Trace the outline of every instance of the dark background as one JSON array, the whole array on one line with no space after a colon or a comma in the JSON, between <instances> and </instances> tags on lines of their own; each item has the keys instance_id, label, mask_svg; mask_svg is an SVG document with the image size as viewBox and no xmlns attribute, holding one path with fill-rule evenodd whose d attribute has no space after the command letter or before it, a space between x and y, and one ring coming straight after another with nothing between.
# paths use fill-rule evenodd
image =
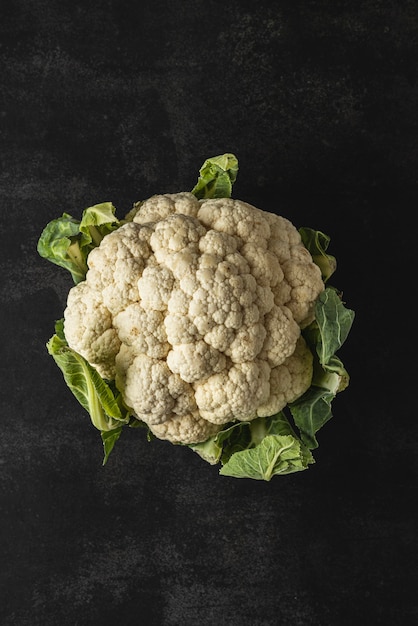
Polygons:
<instances>
[{"instance_id":1,"label":"dark background","mask_svg":"<svg viewBox=\"0 0 418 626\"><path fill-rule=\"evenodd\" d=\"M0 625L7 626L184 625L221 626L405 626L418 623L416 505L417 496L416 323L416 214L418 195L418 19L416 2L388 0L344 1L154 0L132 1L2 0L0 6L0 227L1 280L0 591ZM146 441L141 432L128 430L103 468L100 437L67 388L44 346L61 314L71 282L70 275L36 256L37 239L46 223L66 211L79 218L85 206L112 200L122 217L134 202L153 194L191 189L206 157L234 151L241 165L233 195L329 234L339 265L334 281L357 316L350 338L340 353L351 375L351 387L334 401L334 418L321 430L315 465L300 474L274 478L270 483L225 478L187 449Z\"/></svg>"}]
</instances>

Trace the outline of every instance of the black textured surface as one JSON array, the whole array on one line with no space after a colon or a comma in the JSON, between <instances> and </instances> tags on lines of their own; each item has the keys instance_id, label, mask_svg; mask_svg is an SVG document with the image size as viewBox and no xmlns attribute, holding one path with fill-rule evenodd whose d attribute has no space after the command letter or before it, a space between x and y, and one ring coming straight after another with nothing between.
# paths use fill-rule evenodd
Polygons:
<instances>
[{"instance_id":1,"label":"black textured surface","mask_svg":"<svg viewBox=\"0 0 418 626\"><path fill-rule=\"evenodd\" d=\"M1 340L0 535L0 625L5 626L185 625L218 626L407 626L418 623L416 518L417 468L415 381L416 208L418 197L418 20L416 3L385 0L299 2L187 0L100 1L2 0L0 7L0 139ZM241 169L234 195L329 234L340 265L334 280L358 315L350 339L341 354L352 376L351 387L334 402L334 417L320 433L315 465L306 472L262 483L224 478L187 449L146 442L136 430L126 432L103 469L99 436L68 391L44 346L62 312L71 278L36 255L36 242L46 222L66 211L78 217L86 206L111 199L122 215L136 201L152 194L191 189L204 158L227 151L236 152Z\"/></svg>"}]
</instances>

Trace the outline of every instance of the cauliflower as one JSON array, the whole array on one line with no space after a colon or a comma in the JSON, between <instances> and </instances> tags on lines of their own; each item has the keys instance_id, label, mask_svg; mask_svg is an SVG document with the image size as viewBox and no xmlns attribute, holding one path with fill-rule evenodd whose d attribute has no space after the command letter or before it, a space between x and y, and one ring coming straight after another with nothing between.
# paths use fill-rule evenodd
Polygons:
<instances>
[{"instance_id":1,"label":"cauliflower","mask_svg":"<svg viewBox=\"0 0 418 626\"><path fill-rule=\"evenodd\" d=\"M203 442L233 420L250 421L260 416L272 415L304 393L311 385L313 357L300 332L313 320L315 301L324 288L320 270L303 244L299 233L289 220L261 210L243 201L231 198L197 199L190 191L176 194L156 195L138 204L130 216L132 220L107 235L89 255L87 277L70 290L64 316L64 332L70 348L85 358L104 379L114 380L126 404L137 418L146 423L156 437L186 444Z\"/></svg>"},{"instance_id":2,"label":"cauliflower","mask_svg":"<svg viewBox=\"0 0 418 626\"><path fill-rule=\"evenodd\" d=\"M310 451L317 447L316 433L331 416L330 404L336 393L348 387L349 376L336 354L351 328L354 312L345 308L339 291L325 284L336 268L335 258L326 253L330 239L321 232L306 228L297 229L289 220L232 197L232 188L239 167L235 155L226 154L206 160L193 191L155 195L134 205L123 221L116 218L114 205L108 201L85 209L80 222L67 213L47 224L38 242L39 255L70 271L75 285L69 291L63 318L57 321L47 349L63 373L65 382L89 415L94 426L101 432L105 464L124 427L145 426L150 437L188 446L211 464L222 463L221 475L268 480L274 475L301 471L314 461Z\"/></svg>"}]
</instances>

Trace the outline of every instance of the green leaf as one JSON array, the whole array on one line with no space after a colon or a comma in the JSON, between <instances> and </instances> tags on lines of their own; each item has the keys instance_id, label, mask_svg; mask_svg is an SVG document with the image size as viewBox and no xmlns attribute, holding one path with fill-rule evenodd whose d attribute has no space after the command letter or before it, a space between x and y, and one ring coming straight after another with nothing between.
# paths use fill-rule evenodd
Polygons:
<instances>
[{"instance_id":1,"label":"green leaf","mask_svg":"<svg viewBox=\"0 0 418 626\"><path fill-rule=\"evenodd\" d=\"M299 232L303 243L310 253L314 262L320 267L323 281L326 282L329 278L336 270L337 264L335 257L326 253L330 242L330 237L322 232L306 227L299 228Z\"/></svg>"},{"instance_id":2,"label":"green leaf","mask_svg":"<svg viewBox=\"0 0 418 626\"><path fill-rule=\"evenodd\" d=\"M335 394L344 390L348 387L350 378L348 373L339 357L333 355L322 369L318 368L314 369L313 383L314 385L327 389Z\"/></svg>"},{"instance_id":3,"label":"green leaf","mask_svg":"<svg viewBox=\"0 0 418 626\"><path fill-rule=\"evenodd\" d=\"M340 359L335 354L345 341L350 331L354 318L354 312L346 308L335 289L328 287L319 296L315 305L315 320L308 328L304 329L303 334L314 356L314 367L311 387L297 400L289 405L294 422L300 432L301 439L310 450L319 446L315 435L332 416L331 404L337 393L343 391L349 385L349 375Z\"/></svg>"},{"instance_id":4,"label":"green leaf","mask_svg":"<svg viewBox=\"0 0 418 626\"><path fill-rule=\"evenodd\" d=\"M295 423L300 432L302 442L310 449L315 449L319 445L315 435L332 416L331 407L331 403L336 394L325 389L319 388L313 386L297 400L288 405Z\"/></svg>"},{"instance_id":5,"label":"green leaf","mask_svg":"<svg viewBox=\"0 0 418 626\"><path fill-rule=\"evenodd\" d=\"M234 154L227 153L222 155L209 158L206 160L199 171L200 175L196 184L192 192L198 199L221 198L227 198L231 197L232 191L232 187L236 179L238 171L238 161Z\"/></svg>"},{"instance_id":6,"label":"green leaf","mask_svg":"<svg viewBox=\"0 0 418 626\"><path fill-rule=\"evenodd\" d=\"M98 246L103 238L105 236L120 226L120 222L115 216L115 208L111 202L100 203L84 210L80 224L80 231L83 235L81 245L83 246L92 244L92 248Z\"/></svg>"},{"instance_id":7,"label":"green leaf","mask_svg":"<svg viewBox=\"0 0 418 626\"><path fill-rule=\"evenodd\" d=\"M329 362L331 358L343 344L349 334L354 318L354 311L345 307L336 290L327 287L319 296L315 305L315 318L319 334L319 339L316 346L316 350L319 357L320 362L324 367Z\"/></svg>"},{"instance_id":8,"label":"green leaf","mask_svg":"<svg viewBox=\"0 0 418 626\"><path fill-rule=\"evenodd\" d=\"M129 411L125 408L118 393L116 395L112 388L84 358L68 346L62 331L62 319L56 325L56 332L47 343L48 352L54 359L63 374L66 384L83 407L89 414L93 424L99 431L109 431L129 422Z\"/></svg>"},{"instance_id":9,"label":"green leaf","mask_svg":"<svg viewBox=\"0 0 418 626\"><path fill-rule=\"evenodd\" d=\"M103 446L104 451L103 466L107 463L109 456L121 434L123 427L121 426L109 431L101 431L101 435Z\"/></svg>"},{"instance_id":10,"label":"green leaf","mask_svg":"<svg viewBox=\"0 0 418 626\"><path fill-rule=\"evenodd\" d=\"M43 231L38 242L37 249L40 256L70 271L73 279L76 284L84 280L88 269L87 262L88 255L93 248L99 245L103 237L121 225L115 216L115 207L109 202L95 205L84 210L81 221L75 220L70 214L64 213L61 217L49 222Z\"/></svg>"},{"instance_id":11,"label":"green leaf","mask_svg":"<svg viewBox=\"0 0 418 626\"><path fill-rule=\"evenodd\" d=\"M227 431L221 431L216 435L211 437L207 440L203 442L192 444L188 444L188 447L198 454L203 460L212 465L219 463L222 453L223 448L222 444L222 440L217 437L222 433ZM234 426L229 427L233 428Z\"/></svg>"},{"instance_id":12,"label":"green leaf","mask_svg":"<svg viewBox=\"0 0 418 626\"><path fill-rule=\"evenodd\" d=\"M346 389L349 384L350 378L348 373L339 357L335 355L331 356L329 360L325 365L321 365L316 354L314 355L312 386L327 390L335 395L340 392Z\"/></svg>"},{"instance_id":13,"label":"green leaf","mask_svg":"<svg viewBox=\"0 0 418 626\"><path fill-rule=\"evenodd\" d=\"M238 452L232 455L228 462L221 469L219 474L239 478L248 478L258 480L270 481L274 475L287 474L292 473L306 469L309 462L304 454L302 453L300 441L291 435L266 435L258 445L251 449Z\"/></svg>"},{"instance_id":14,"label":"green leaf","mask_svg":"<svg viewBox=\"0 0 418 626\"><path fill-rule=\"evenodd\" d=\"M221 461L224 463L236 452L246 449L255 445L253 441L253 433L256 427L255 420L251 422L237 422L228 424L218 433L202 443L188 445L191 449L197 453L207 462L211 464L216 464ZM264 434L268 431L264 424L263 428Z\"/></svg>"},{"instance_id":15,"label":"green leaf","mask_svg":"<svg viewBox=\"0 0 418 626\"><path fill-rule=\"evenodd\" d=\"M76 220L69 214L63 213L62 217L53 220L47 224L40 237L37 246L37 250L40 256L59 266L60 266L70 271L75 283L77 283L84 279L87 270L86 257L80 249L79 245L76 239L79 235L79 230L80 222Z\"/></svg>"},{"instance_id":16,"label":"green leaf","mask_svg":"<svg viewBox=\"0 0 418 626\"><path fill-rule=\"evenodd\" d=\"M211 464L221 462L223 466L227 466L226 470L222 469L220 474L229 475L230 471L237 471L235 466L236 460L232 461L238 453L238 460L241 465L246 463L246 453L257 448L270 436L289 436L299 443L299 452L302 463L306 466L314 461L308 449L298 438L284 413L280 413L269 417L257 418L249 422L238 422L228 425L221 431L204 443L188 445L189 447L199 454L203 459ZM297 470L293 469L287 471L281 466L280 472L276 469L275 473L288 473ZM251 463L254 455L252 453L249 457ZM241 478L243 470L241 469Z\"/></svg>"}]
</instances>

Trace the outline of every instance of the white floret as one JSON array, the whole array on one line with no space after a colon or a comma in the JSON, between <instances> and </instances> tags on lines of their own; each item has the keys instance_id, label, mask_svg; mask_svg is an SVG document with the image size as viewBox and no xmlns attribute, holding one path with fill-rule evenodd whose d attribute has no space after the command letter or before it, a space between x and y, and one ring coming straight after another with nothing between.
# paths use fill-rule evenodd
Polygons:
<instances>
[{"instance_id":1,"label":"white floret","mask_svg":"<svg viewBox=\"0 0 418 626\"><path fill-rule=\"evenodd\" d=\"M175 278L179 280L189 272L197 263L199 248L198 246L200 238L205 234L206 230L197 219L189 216L174 214L161 221L156 224L154 232L150 239L150 243L155 255L157 262L167 267L172 273Z\"/></svg>"},{"instance_id":2,"label":"white floret","mask_svg":"<svg viewBox=\"0 0 418 626\"><path fill-rule=\"evenodd\" d=\"M293 402L297 399L310 387L312 379L312 374L313 356L302 336L300 336L297 342L295 350L292 355L285 360L282 364L276 367L272 368L270 378L270 395L268 401L258 407L257 412L258 416L265 417L276 414L280 411L289 403Z\"/></svg>"},{"instance_id":3,"label":"white floret","mask_svg":"<svg viewBox=\"0 0 418 626\"><path fill-rule=\"evenodd\" d=\"M119 351L121 342L116 331L113 326L112 317L108 309L104 306L101 293L91 288L87 282L81 282L70 290L67 301L67 305L64 311L65 327L65 336L70 347L84 357L99 373L104 379L113 379L115 375L115 358Z\"/></svg>"},{"instance_id":4,"label":"white floret","mask_svg":"<svg viewBox=\"0 0 418 626\"><path fill-rule=\"evenodd\" d=\"M237 238L224 232L220 232L212 229L207 231L205 235L199 240L199 250L203 253L213 254L223 258L230 254L234 253L237 249L240 240Z\"/></svg>"},{"instance_id":5,"label":"white floret","mask_svg":"<svg viewBox=\"0 0 418 626\"><path fill-rule=\"evenodd\" d=\"M168 301L170 300L175 280L170 270L166 266L156 264L145 268L137 283L139 296L142 302L143 307L159 311L163 311L167 309Z\"/></svg>"},{"instance_id":6,"label":"white floret","mask_svg":"<svg viewBox=\"0 0 418 626\"><path fill-rule=\"evenodd\" d=\"M175 345L195 343L200 337L197 328L186 314L181 315L175 314L167 314L164 320L164 324L168 340L171 345Z\"/></svg>"},{"instance_id":7,"label":"white floret","mask_svg":"<svg viewBox=\"0 0 418 626\"><path fill-rule=\"evenodd\" d=\"M139 202L135 206L133 221L139 224L145 224L151 222L158 222L166 218L174 213L178 213L195 217L200 207L199 203L195 196L189 192L181 192L176 194L169 194L155 195L143 202Z\"/></svg>"},{"instance_id":8,"label":"white floret","mask_svg":"<svg viewBox=\"0 0 418 626\"><path fill-rule=\"evenodd\" d=\"M199 210L198 215L199 220L206 226L227 234L233 236L238 236L244 243L249 242L253 242L266 249L267 245L267 241L270 236L270 228L264 212L242 201L229 198L230 199L211 199L203 201Z\"/></svg>"},{"instance_id":9,"label":"white floret","mask_svg":"<svg viewBox=\"0 0 418 626\"><path fill-rule=\"evenodd\" d=\"M283 307L274 306L270 312L265 315L264 322L266 337L260 357L267 360L272 368L284 362L294 352L296 343L300 335L300 328L294 319L289 308L282 306Z\"/></svg>"},{"instance_id":10,"label":"white floret","mask_svg":"<svg viewBox=\"0 0 418 626\"><path fill-rule=\"evenodd\" d=\"M225 352L230 358L233 363L242 363L252 361L257 358L263 347L264 341L266 337L266 330L263 324L259 323L257 323L247 326L243 326L236 331L233 340Z\"/></svg>"},{"instance_id":11,"label":"white floret","mask_svg":"<svg viewBox=\"0 0 418 626\"><path fill-rule=\"evenodd\" d=\"M173 443L190 444L204 441L218 432L223 426L214 424L201 417L200 412L196 410L184 415L174 415L160 424L155 424L149 425L150 430L157 438L169 441Z\"/></svg>"},{"instance_id":12,"label":"white floret","mask_svg":"<svg viewBox=\"0 0 418 626\"><path fill-rule=\"evenodd\" d=\"M121 311L131 303L138 301L138 279L141 275L143 270L150 260L152 253L149 243L152 231L149 227L142 228L138 224L128 223L106 236L98 247L92 250L88 257L89 270L86 279L87 283L97 290L101 292L104 304L113 316Z\"/></svg>"},{"instance_id":13,"label":"white floret","mask_svg":"<svg viewBox=\"0 0 418 626\"><path fill-rule=\"evenodd\" d=\"M284 276L278 258L269 250L260 249L253 243L246 243L240 250L242 254L248 263L251 269L251 273L257 281L258 285L273 287L280 283Z\"/></svg>"},{"instance_id":14,"label":"white floret","mask_svg":"<svg viewBox=\"0 0 418 626\"><path fill-rule=\"evenodd\" d=\"M309 252L304 248L299 247L293 257L281 265L285 276L285 281L290 285L291 291L290 298L286 304L291 311L295 320L302 328L308 325L314 319L314 304L317 297L324 287L319 267L311 262Z\"/></svg>"},{"instance_id":15,"label":"white floret","mask_svg":"<svg viewBox=\"0 0 418 626\"><path fill-rule=\"evenodd\" d=\"M226 358L222 353L210 346L202 340L191 343L175 345L171 351L167 354L167 363L171 371L179 375L186 382L191 383L204 380L212 374L223 370L226 366Z\"/></svg>"},{"instance_id":16,"label":"white floret","mask_svg":"<svg viewBox=\"0 0 418 626\"><path fill-rule=\"evenodd\" d=\"M167 339L164 324L164 315L158 310L144 308L142 304L138 302L130 305L123 311L117 314L113 319L113 324L118 334L120 341L125 345L133 347L138 354L142 353L157 359L161 359L166 357L171 347Z\"/></svg>"},{"instance_id":17,"label":"white floret","mask_svg":"<svg viewBox=\"0 0 418 626\"><path fill-rule=\"evenodd\" d=\"M270 368L265 361L257 360L248 362L233 364L230 368L212 376L201 383L195 383L195 397L201 416L207 420L216 424L225 424L232 420L249 421L256 417L258 407L268 400L270 393Z\"/></svg>"},{"instance_id":18,"label":"white floret","mask_svg":"<svg viewBox=\"0 0 418 626\"><path fill-rule=\"evenodd\" d=\"M127 405L132 408L138 418L150 425L165 422L172 414L181 415L186 414L196 409L194 396L192 388L176 374L171 371L164 360L152 358L142 353L136 354L134 349L123 346L116 359L116 383L124 392L124 398Z\"/></svg>"}]
</instances>

